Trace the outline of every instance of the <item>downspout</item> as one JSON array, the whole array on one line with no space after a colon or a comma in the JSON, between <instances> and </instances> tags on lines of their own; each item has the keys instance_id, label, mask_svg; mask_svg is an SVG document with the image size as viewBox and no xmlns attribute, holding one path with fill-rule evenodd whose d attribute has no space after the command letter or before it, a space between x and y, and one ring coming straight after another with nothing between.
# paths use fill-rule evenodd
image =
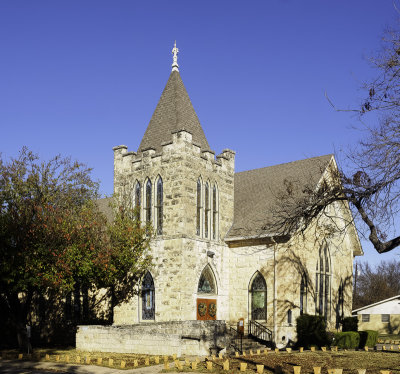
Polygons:
<instances>
[{"instance_id":1,"label":"downspout","mask_svg":"<svg viewBox=\"0 0 400 374\"><path fill-rule=\"evenodd\" d=\"M276 250L277 244L273 237L272 236L273 248L273 340L276 346L277 340L277 288L276 281L277 283L276 274Z\"/></svg>"}]
</instances>

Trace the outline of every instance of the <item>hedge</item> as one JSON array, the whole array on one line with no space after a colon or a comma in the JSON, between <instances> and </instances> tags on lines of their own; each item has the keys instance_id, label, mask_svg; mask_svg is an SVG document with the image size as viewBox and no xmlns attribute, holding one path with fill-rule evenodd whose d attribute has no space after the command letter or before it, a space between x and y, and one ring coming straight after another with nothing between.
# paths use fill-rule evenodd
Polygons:
<instances>
[{"instance_id":1,"label":"hedge","mask_svg":"<svg viewBox=\"0 0 400 374\"><path fill-rule=\"evenodd\" d=\"M354 349L359 347L360 343L360 335L358 332L352 331L348 331L346 332L340 332L335 334L335 345L343 349Z\"/></svg>"},{"instance_id":2,"label":"hedge","mask_svg":"<svg viewBox=\"0 0 400 374\"><path fill-rule=\"evenodd\" d=\"M359 346L360 348L364 348L365 346L369 347L373 347L376 345L378 337L378 332L376 331L371 330L367 330L365 331L359 331L360 338L360 342Z\"/></svg>"},{"instance_id":3,"label":"hedge","mask_svg":"<svg viewBox=\"0 0 400 374\"><path fill-rule=\"evenodd\" d=\"M324 346L329 346L331 342L329 336L326 331L326 324L325 320L323 316L314 316L305 314L298 317L296 321L297 345L307 348L314 345L319 347Z\"/></svg>"},{"instance_id":4,"label":"hedge","mask_svg":"<svg viewBox=\"0 0 400 374\"><path fill-rule=\"evenodd\" d=\"M358 331L358 317L356 316L354 317L346 317L342 319L342 332L353 331Z\"/></svg>"}]
</instances>

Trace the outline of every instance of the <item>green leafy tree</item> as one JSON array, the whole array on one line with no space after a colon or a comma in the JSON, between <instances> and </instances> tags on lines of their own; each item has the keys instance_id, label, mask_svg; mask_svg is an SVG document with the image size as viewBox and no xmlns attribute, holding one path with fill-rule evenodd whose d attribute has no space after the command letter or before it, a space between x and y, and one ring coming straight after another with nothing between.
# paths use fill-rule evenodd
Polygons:
<instances>
[{"instance_id":1,"label":"green leafy tree","mask_svg":"<svg viewBox=\"0 0 400 374\"><path fill-rule=\"evenodd\" d=\"M26 344L25 327L34 298L51 290L67 292L83 287L97 289L106 288L112 296L112 302L114 306L133 294L135 289L134 285L152 261L148 253L151 228L147 226L143 227L137 219L133 210L118 197L112 199L113 219L108 219L95 202L98 198L98 184L90 178L91 169L82 164L57 156L49 161L40 162L39 157L24 147L18 157L7 162L0 159L0 290L1 306L8 316L17 334L20 345Z\"/></svg>"}]
</instances>

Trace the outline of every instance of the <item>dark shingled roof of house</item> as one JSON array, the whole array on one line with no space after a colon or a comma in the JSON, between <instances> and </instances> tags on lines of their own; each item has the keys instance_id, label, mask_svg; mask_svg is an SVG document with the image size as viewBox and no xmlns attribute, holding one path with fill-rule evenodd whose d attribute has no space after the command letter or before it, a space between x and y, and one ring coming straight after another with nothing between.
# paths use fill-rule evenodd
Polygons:
<instances>
[{"instance_id":1,"label":"dark shingled roof of house","mask_svg":"<svg viewBox=\"0 0 400 374\"><path fill-rule=\"evenodd\" d=\"M172 142L172 133L181 130L186 130L192 134L193 143L200 146L202 150L210 150L210 148L198 118L195 112L187 92L178 71L172 71L170 76L144 135L138 149L138 153L146 149L151 148L155 149L157 154L161 151L163 143L167 143Z\"/></svg>"},{"instance_id":2,"label":"dark shingled roof of house","mask_svg":"<svg viewBox=\"0 0 400 374\"><path fill-rule=\"evenodd\" d=\"M234 222L226 237L227 240L235 238L255 237L259 236L276 234L265 229L265 226L273 226L274 222L274 218L271 210L277 202L277 192L283 189L285 180L298 182L303 185L311 184L316 186L333 155L321 156L268 167L235 173L234 200Z\"/></svg>"}]
</instances>

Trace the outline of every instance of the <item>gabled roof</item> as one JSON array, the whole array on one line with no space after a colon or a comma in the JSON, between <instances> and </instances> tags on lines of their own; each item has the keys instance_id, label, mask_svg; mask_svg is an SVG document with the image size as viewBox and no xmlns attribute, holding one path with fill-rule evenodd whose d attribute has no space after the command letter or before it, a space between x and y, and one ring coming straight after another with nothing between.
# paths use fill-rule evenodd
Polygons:
<instances>
[{"instance_id":1,"label":"gabled roof","mask_svg":"<svg viewBox=\"0 0 400 374\"><path fill-rule=\"evenodd\" d=\"M372 307L392 300L399 299L400 301L400 295L396 295L396 296L391 297L377 302L372 304L367 305L357 309L353 310L352 313L353 313Z\"/></svg>"},{"instance_id":2,"label":"gabled roof","mask_svg":"<svg viewBox=\"0 0 400 374\"><path fill-rule=\"evenodd\" d=\"M264 227L273 226L274 220L272 209L277 201L277 194L284 186L285 180L293 180L304 186L311 184L316 186L334 155L326 155L258 169L236 173L234 181L234 217L233 224L224 240L230 241L238 239L280 235L280 233L267 231Z\"/></svg>"},{"instance_id":3,"label":"gabled roof","mask_svg":"<svg viewBox=\"0 0 400 374\"><path fill-rule=\"evenodd\" d=\"M158 154L161 151L163 143L168 143L172 141L172 133L181 130L186 130L192 134L193 143L200 146L202 150L210 150L210 148L202 128L178 71L172 71L144 135L139 146L138 153L146 149L151 148L155 149Z\"/></svg>"}]
</instances>

